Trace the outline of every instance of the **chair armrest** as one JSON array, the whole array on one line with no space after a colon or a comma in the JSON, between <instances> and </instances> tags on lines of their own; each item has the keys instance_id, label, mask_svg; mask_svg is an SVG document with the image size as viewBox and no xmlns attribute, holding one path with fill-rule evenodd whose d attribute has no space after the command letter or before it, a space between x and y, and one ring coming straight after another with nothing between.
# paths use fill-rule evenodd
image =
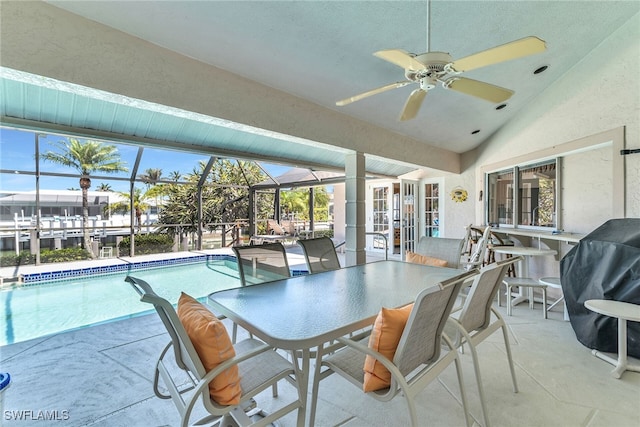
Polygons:
<instances>
[{"instance_id":1,"label":"chair armrest","mask_svg":"<svg viewBox=\"0 0 640 427\"><path fill-rule=\"evenodd\" d=\"M408 388L408 384L404 376L393 362L380 353L364 345L349 339L341 337L335 340L345 345L372 357L384 365L384 367L388 369L391 374L400 385L401 388L405 390Z\"/></svg>"},{"instance_id":2,"label":"chair armrest","mask_svg":"<svg viewBox=\"0 0 640 427\"><path fill-rule=\"evenodd\" d=\"M210 382L221 373L233 366L267 351L273 350L273 348L266 343L247 352L235 356L223 362L207 373L198 383L195 389L195 395L200 394L203 390L204 387L208 387L209 382Z\"/></svg>"},{"instance_id":3,"label":"chair armrest","mask_svg":"<svg viewBox=\"0 0 640 427\"><path fill-rule=\"evenodd\" d=\"M160 365L163 365L164 358L168 351L173 345L173 341L169 341L169 343L165 346L160 355L156 363L156 369L155 367L153 386L154 393L158 398L163 399L172 399L171 395L164 394L160 391L159 387L159 380L161 369ZM193 386L186 388L185 390L193 389Z\"/></svg>"}]
</instances>

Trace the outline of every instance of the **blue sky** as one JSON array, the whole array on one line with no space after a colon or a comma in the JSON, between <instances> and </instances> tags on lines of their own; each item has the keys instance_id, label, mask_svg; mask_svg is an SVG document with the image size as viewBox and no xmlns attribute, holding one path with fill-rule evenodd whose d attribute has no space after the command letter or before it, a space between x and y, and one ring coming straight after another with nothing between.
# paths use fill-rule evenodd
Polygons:
<instances>
[{"instance_id":1,"label":"blue sky","mask_svg":"<svg viewBox=\"0 0 640 427\"><path fill-rule=\"evenodd\" d=\"M29 131L16 130L8 128L0 128L0 169L16 171L33 171L34 167L36 134ZM145 148L138 171L139 175L149 168L158 168L162 170L164 177L168 177L171 172L178 171L183 175L190 173L200 160L208 162L209 156L174 151ZM16 173L2 173L0 177L0 191L29 191L35 189L35 179L33 175L27 175ZM79 187L78 178L63 178L43 176L40 181L40 189L66 189ZM134 146L114 143L117 147L121 158L127 165L129 169L133 166L138 148ZM92 179L92 189L104 182L109 184L116 191L129 192L129 183L122 181L112 181L100 179ZM41 172L64 173L75 173L67 168L50 162L40 161ZM65 138L58 135L46 135L39 132L38 137L41 152L48 151L48 143L58 141ZM288 166L275 165L261 163L272 176L277 176L292 168ZM130 172L112 175L120 177L130 177Z\"/></svg>"}]
</instances>

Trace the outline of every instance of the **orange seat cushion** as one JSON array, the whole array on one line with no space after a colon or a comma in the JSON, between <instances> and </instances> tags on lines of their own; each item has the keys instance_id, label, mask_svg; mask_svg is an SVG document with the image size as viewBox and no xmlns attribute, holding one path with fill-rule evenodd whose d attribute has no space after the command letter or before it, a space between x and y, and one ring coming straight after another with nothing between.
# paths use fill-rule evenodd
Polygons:
<instances>
[{"instance_id":1,"label":"orange seat cushion","mask_svg":"<svg viewBox=\"0 0 640 427\"><path fill-rule=\"evenodd\" d=\"M406 251L406 261L412 263L441 267L447 267L448 264L446 260L441 259L429 256L418 254L411 251Z\"/></svg>"},{"instance_id":2,"label":"orange seat cushion","mask_svg":"<svg viewBox=\"0 0 640 427\"><path fill-rule=\"evenodd\" d=\"M209 372L221 363L235 356L235 351L227 331L221 321L209 310L205 306L189 295L182 292L178 302L177 314L189 337L206 371ZM235 405L240 403L241 390L238 366L236 365L224 371L214 378L209 384L210 397L220 405Z\"/></svg>"},{"instance_id":3,"label":"orange seat cushion","mask_svg":"<svg viewBox=\"0 0 640 427\"><path fill-rule=\"evenodd\" d=\"M408 318L413 307L413 303L398 309L392 309L382 308L377 317L370 335L368 346L381 354L391 361L393 360L397 347L407 322ZM364 378L363 391L368 392L383 389L390 386L391 374L384 365L371 356L367 355L365 359L364 370Z\"/></svg>"}]
</instances>

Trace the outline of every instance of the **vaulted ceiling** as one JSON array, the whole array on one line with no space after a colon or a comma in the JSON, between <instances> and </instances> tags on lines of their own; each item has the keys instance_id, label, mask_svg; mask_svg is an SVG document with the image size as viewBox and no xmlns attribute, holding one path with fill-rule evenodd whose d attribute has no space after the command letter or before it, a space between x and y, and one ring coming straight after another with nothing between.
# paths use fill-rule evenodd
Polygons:
<instances>
[{"instance_id":1,"label":"vaulted ceiling","mask_svg":"<svg viewBox=\"0 0 640 427\"><path fill-rule=\"evenodd\" d=\"M411 141L412 146L455 155L473 150L520 111L536 101L536 97L567 72L640 9L638 1L434 1L429 4L425 1L241 1L47 1L51 5L133 36L147 42L261 85L265 90L254 96L281 98L283 93L317 106L329 116L350 120L349 130L380 129L389 143ZM405 79L403 69L372 55L377 51L396 48L419 54L429 50L448 52L455 60L533 34L546 42L546 52L469 71L464 76L514 90L515 94L498 110L499 104L438 87L429 92L415 119L399 122L398 116L415 84L378 94L341 107L335 105L338 100ZM265 135L274 140L271 160L296 160L303 165L325 165L340 168L347 146L336 147L333 138L312 137L276 127ZM219 147L230 152L261 153L257 147L237 148L245 125L252 125L250 118L236 126L226 126L230 134L223 139L235 142ZM419 166L431 166L417 158L414 165L406 155L392 167L379 165L368 169L382 174L399 175ZM4 118L18 117L18 107L5 100L2 107ZM383 159L385 151L371 146L370 165ZM228 116L198 121L204 126L216 126ZM184 122L171 123L175 132L184 131ZM549 66L544 73L532 73L541 66ZM176 135L172 143L188 143ZM167 136L160 134L146 137L161 140ZM250 102L251 96L243 94L241 102ZM278 133L293 135L289 142ZM81 128L87 124L77 123L73 127ZM236 100L226 99L232 105Z\"/></svg>"}]
</instances>

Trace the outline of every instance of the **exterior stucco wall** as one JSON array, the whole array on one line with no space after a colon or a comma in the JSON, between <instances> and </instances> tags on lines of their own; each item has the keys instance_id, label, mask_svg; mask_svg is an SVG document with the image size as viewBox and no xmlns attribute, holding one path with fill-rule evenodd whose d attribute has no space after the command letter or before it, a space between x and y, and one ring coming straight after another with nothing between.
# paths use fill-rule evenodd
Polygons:
<instances>
[{"instance_id":1,"label":"exterior stucco wall","mask_svg":"<svg viewBox=\"0 0 640 427\"><path fill-rule=\"evenodd\" d=\"M467 153L464 158L476 157L473 165L475 172L475 194L482 188L484 178L481 167L563 144L624 126L626 149L640 148L640 49L640 14L637 14L593 51L562 78L542 93L531 106L495 134L482 146L472 153ZM572 169L566 173L573 192L565 198L565 205L573 204L562 222L566 231L587 232L598 226L613 212L610 194L621 189L611 187L615 183L602 171L611 170L611 161L621 154L610 147L579 155L575 153L568 157L565 167ZM640 154L625 156L625 217L640 217ZM592 210L593 198L602 198L598 203L601 208L597 214L577 214L581 210ZM475 200L475 223L483 222L483 204ZM602 187L606 180L611 184L606 188Z\"/></svg>"}]
</instances>

